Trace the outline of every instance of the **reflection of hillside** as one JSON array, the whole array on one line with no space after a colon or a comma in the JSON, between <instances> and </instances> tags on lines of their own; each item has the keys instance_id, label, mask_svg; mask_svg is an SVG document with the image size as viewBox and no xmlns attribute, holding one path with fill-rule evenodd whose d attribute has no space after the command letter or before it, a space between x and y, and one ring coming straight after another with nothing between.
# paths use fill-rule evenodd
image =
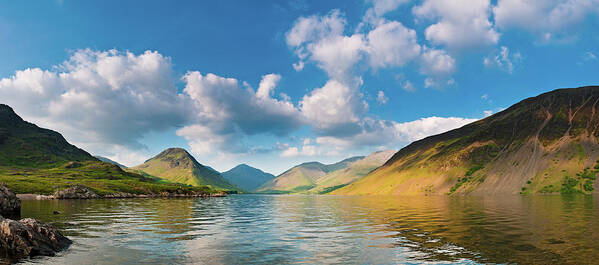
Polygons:
<instances>
[{"instance_id":1,"label":"reflection of hillside","mask_svg":"<svg viewBox=\"0 0 599 265\"><path fill-rule=\"evenodd\" d=\"M559 263L581 264L599 258L599 254L595 250L599 245L597 232L592 229L598 225L595 201L589 197L577 197L571 198L555 196L519 197L520 196L498 198L494 197L339 197L346 202L339 204L339 217L350 223L356 223L361 219L369 221L369 227L374 227L386 237L391 237L396 240L393 246L408 249L406 255L429 261L437 260L454 261L465 258L483 262L493 262L538 263L542 264Z\"/></svg>"},{"instance_id":2,"label":"reflection of hillside","mask_svg":"<svg viewBox=\"0 0 599 265\"><path fill-rule=\"evenodd\" d=\"M324 263L363 264L416 263L426 261L466 262L470 260L483 263L556 264L587 264L599 259L599 233L593 229L599 225L597 199L582 196L574 197L555 196L467 197L431 196L427 197L357 196L320 196L286 195L280 196L242 195L223 198L39 201L24 201L23 216L37 218L54 224L77 242L63 259L104 263L122 259L132 262L142 258L149 262L160 263L169 262L182 263L241 264L253 263L266 264L297 263L320 264ZM51 213L55 210L61 211L58 216ZM110 257L104 262L102 255Z\"/></svg>"}]
</instances>

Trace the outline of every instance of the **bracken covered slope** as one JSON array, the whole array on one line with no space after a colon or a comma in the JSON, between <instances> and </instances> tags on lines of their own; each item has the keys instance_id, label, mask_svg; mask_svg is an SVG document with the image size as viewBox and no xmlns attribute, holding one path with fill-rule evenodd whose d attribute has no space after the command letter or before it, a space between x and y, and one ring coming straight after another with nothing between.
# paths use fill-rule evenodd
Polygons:
<instances>
[{"instance_id":1,"label":"bracken covered slope","mask_svg":"<svg viewBox=\"0 0 599 265\"><path fill-rule=\"evenodd\" d=\"M185 184L195 186L210 185L212 188L228 190L237 190L239 189L225 179L217 172L210 168L199 163L185 150L181 148L169 148L152 158L146 161L142 164L131 169L142 171L150 175L158 177L172 182Z\"/></svg>"},{"instance_id":2,"label":"bracken covered slope","mask_svg":"<svg viewBox=\"0 0 599 265\"><path fill-rule=\"evenodd\" d=\"M414 142L399 151L381 167L359 180L333 192L335 194L476 194L591 193L598 188L594 182L599 166L597 160L599 153L599 110L597 109L599 100L599 86L585 87L555 90L535 97L526 99L496 114L454 130Z\"/></svg>"}]
</instances>

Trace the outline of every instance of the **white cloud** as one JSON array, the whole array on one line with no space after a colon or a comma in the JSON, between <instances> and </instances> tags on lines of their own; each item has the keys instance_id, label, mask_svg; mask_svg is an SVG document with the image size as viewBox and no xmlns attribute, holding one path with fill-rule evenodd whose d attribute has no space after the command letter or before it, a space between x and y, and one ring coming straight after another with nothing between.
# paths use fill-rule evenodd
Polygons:
<instances>
[{"instance_id":1,"label":"white cloud","mask_svg":"<svg viewBox=\"0 0 599 265\"><path fill-rule=\"evenodd\" d=\"M402 88L405 90L409 92L414 92L416 91L416 87L408 80L407 80L403 83Z\"/></svg>"},{"instance_id":2,"label":"white cloud","mask_svg":"<svg viewBox=\"0 0 599 265\"><path fill-rule=\"evenodd\" d=\"M198 72L188 72L184 78L186 85L184 92L189 95L195 107L194 120L191 124L177 131L178 135L184 137L189 141L193 152L199 155L203 155L218 151L234 153L248 152L248 148L242 144L243 136L267 133L282 136L291 132L303 124L302 118L297 108L286 99L279 100L271 97L280 76L274 74L264 75L256 93L245 83L241 84L237 79L221 77L210 73L205 75Z\"/></svg>"},{"instance_id":3,"label":"white cloud","mask_svg":"<svg viewBox=\"0 0 599 265\"><path fill-rule=\"evenodd\" d=\"M384 92L382 91L378 91L377 96L377 102L379 102L379 104L386 104L388 102L388 98L386 97Z\"/></svg>"},{"instance_id":4,"label":"white cloud","mask_svg":"<svg viewBox=\"0 0 599 265\"><path fill-rule=\"evenodd\" d=\"M496 67L505 71L511 74L514 70L515 64L519 63L522 59L522 55L518 52L510 55L510 51L508 47L502 46L499 51L495 51L488 56L483 59L483 65L486 67Z\"/></svg>"},{"instance_id":5,"label":"white cloud","mask_svg":"<svg viewBox=\"0 0 599 265\"><path fill-rule=\"evenodd\" d=\"M592 52L588 51L583 54L583 60L588 61L593 61L597 60L597 56Z\"/></svg>"},{"instance_id":6,"label":"white cloud","mask_svg":"<svg viewBox=\"0 0 599 265\"><path fill-rule=\"evenodd\" d=\"M403 26L402 24L396 21L391 21L380 24L367 34L367 51L369 55L369 61L371 66L376 69L377 68L391 66L402 66L419 56L421 48L417 41L416 32Z\"/></svg>"},{"instance_id":7,"label":"white cloud","mask_svg":"<svg viewBox=\"0 0 599 265\"><path fill-rule=\"evenodd\" d=\"M450 86L455 84L455 80L453 78L446 80L441 79L437 78L427 77L429 78L425 78L424 83L425 88L441 88L446 86Z\"/></svg>"},{"instance_id":8,"label":"white cloud","mask_svg":"<svg viewBox=\"0 0 599 265\"><path fill-rule=\"evenodd\" d=\"M571 26L581 23L588 14L595 12L599 12L599 0L558 0L554 1L538 0L499 0L497 4L493 9L496 25L503 29L512 28L522 28L531 31L541 33L546 41L550 40L554 36L553 32L561 31Z\"/></svg>"},{"instance_id":9,"label":"white cloud","mask_svg":"<svg viewBox=\"0 0 599 265\"><path fill-rule=\"evenodd\" d=\"M304 96L300 104L300 108L302 113L306 118L318 130L327 133L338 133L343 130L346 134L354 131L360 118L368 109L367 103L362 100L362 96L354 87L348 86L336 80L329 80L323 87L315 89L309 94Z\"/></svg>"},{"instance_id":10,"label":"white cloud","mask_svg":"<svg viewBox=\"0 0 599 265\"><path fill-rule=\"evenodd\" d=\"M378 20L376 24L372 25L372 29L363 34L358 32L350 35L344 35L346 20L337 9L324 16L320 17L316 16L304 17L299 18L287 34L287 43L289 47L293 48L300 61L292 66L297 70L303 69L305 61L311 61L326 72L330 78L348 84L354 82L357 75L354 70L356 64L363 60L367 60L370 66L375 69L379 68L403 66L417 58L420 54L421 48L417 40L416 32L397 21L387 21L383 19Z\"/></svg>"},{"instance_id":11,"label":"white cloud","mask_svg":"<svg viewBox=\"0 0 599 265\"><path fill-rule=\"evenodd\" d=\"M351 70L354 65L362 58L362 52L365 48L364 43L363 36L359 34L349 36L332 36L311 44L307 47L311 54L311 59L315 61L320 68L326 71L329 76L333 79L343 81L352 79Z\"/></svg>"},{"instance_id":12,"label":"white cloud","mask_svg":"<svg viewBox=\"0 0 599 265\"><path fill-rule=\"evenodd\" d=\"M263 76L256 93L256 96L263 99L267 99L271 96L274 89L281 78L281 76L277 74L269 74Z\"/></svg>"},{"instance_id":13,"label":"white cloud","mask_svg":"<svg viewBox=\"0 0 599 265\"><path fill-rule=\"evenodd\" d=\"M489 97L488 94L483 94L481 97L482 100L488 100Z\"/></svg>"},{"instance_id":14,"label":"white cloud","mask_svg":"<svg viewBox=\"0 0 599 265\"><path fill-rule=\"evenodd\" d=\"M429 75L438 76L447 76L452 74L455 72L456 64L455 59L449 55L446 51L442 50L435 49L425 48L423 53L421 57L421 64L420 71L425 74Z\"/></svg>"},{"instance_id":15,"label":"white cloud","mask_svg":"<svg viewBox=\"0 0 599 265\"><path fill-rule=\"evenodd\" d=\"M160 131L183 125L188 119L188 110L189 104L184 95L178 94L172 72L170 59L156 52L147 51L138 55L128 52L121 53L113 50L103 52L88 50L77 50L68 60L50 70L35 68L16 71L14 75L0 80L0 96L3 102L11 106L25 119L44 127L60 131L71 142L95 154L103 155L110 154L114 150L137 150L145 147L139 141L146 133ZM120 159L124 163L133 162Z\"/></svg>"},{"instance_id":16,"label":"white cloud","mask_svg":"<svg viewBox=\"0 0 599 265\"><path fill-rule=\"evenodd\" d=\"M345 137L334 137L328 136L318 137L315 141L325 149L332 149L341 152L362 146L377 146L381 148L394 148L400 145L409 143L433 135L445 132L462 126L477 120L478 119L470 119L454 117L450 117L446 118L433 116L408 122L399 123L392 121L376 120L367 118L362 121L361 132L357 134Z\"/></svg>"},{"instance_id":17,"label":"white cloud","mask_svg":"<svg viewBox=\"0 0 599 265\"><path fill-rule=\"evenodd\" d=\"M372 9L371 9L378 18L388 12L392 11L396 9L401 5L410 2L410 0L368 0L369 3L370 1L373 5Z\"/></svg>"},{"instance_id":18,"label":"white cloud","mask_svg":"<svg viewBox=\"0 0 599 265\"><path fill-rule=\"evenodd\" d=\"M436 45L444 45L451 49L461 49L492 45L498 42L500 34L494 29L493 24L489 21L490 11L490 0L425 0L422 4L413 8L413 14L419 18L430 19L437 22L426 28L425 33L426 39Z\"/></svg>"},{"instance_id":19,"label":"white cloud","mask_svg":"<svg viewBox=\"0 0 599 265\"><path fill-rule=\"evenodd\" d=\"M294 157L299 155L300 153L298 148L296 147L289 147L281 152L280 156L283 157Z\"/></svg>"},{"instance_id":20,"label":"white cloud","mask_svg":"<svg viewBox=\"0 0 599 265\"><path fill-rule=\"evenodd\" d=\"M484 112L483 110L484 117L487 117L492 115L493 113L493 111L491 110L485 110Z\"/></svg>"}]
</instances>

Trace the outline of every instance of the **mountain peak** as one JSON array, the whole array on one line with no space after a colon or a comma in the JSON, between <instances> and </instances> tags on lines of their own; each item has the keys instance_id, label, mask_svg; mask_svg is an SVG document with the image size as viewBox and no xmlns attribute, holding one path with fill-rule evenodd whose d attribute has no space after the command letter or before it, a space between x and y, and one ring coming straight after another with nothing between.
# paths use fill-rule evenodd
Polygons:
<instances>
[{"instance_id":1,"label":"mountain peak","mask_svg":"<svg viewBox=\"0 0 599 265\"><path fill-rule=\"evenodd\" d=\"M234 190L238 189L231 184L216 171L199 163L189 152L182 148L168 148L163 151L154 157L147 160L142 164L135 167L134 168L155 176L161 178L174 182L197 186L204 185L209 185L215 188Z\"/></svg>"},{"instance_id":2,"label":"mountain peak","mask_svg":"<svg viewBox=\"0 0 599 265\"><path fill-rule=\"evenodd\" d=\"M27 123L18 115L17 115L11 107L5 104L0 104L0 127L9 127L17 125L21 123Z\"/></svg>"}]
</instances>

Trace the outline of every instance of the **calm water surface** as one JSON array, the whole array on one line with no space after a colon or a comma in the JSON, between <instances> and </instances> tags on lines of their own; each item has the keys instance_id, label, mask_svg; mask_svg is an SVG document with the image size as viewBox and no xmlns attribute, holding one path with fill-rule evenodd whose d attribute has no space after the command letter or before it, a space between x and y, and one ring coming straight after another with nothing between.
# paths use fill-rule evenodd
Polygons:
<instances>
[{"instance_id":1,"label":"calm water surface","mask_svg":"<svg viewBox=\"0 0 599 265\"><path fill-rule=\"evenodd\" d=\"M508 263L529 264L580 264L599 263L599 198L587 197L538 196L526 197L445 197L294 196L233 195L225 198L165 199L64 200L58 201L23 201L23 217L33 217L53 224L75 241L70 249L54 257L36 258L24 262L28 263L51 264L296 264L417 264L425 263L446 264ZM52 215L53 210L61 211L61 215Z\"/></svg>"}]
</instances>

